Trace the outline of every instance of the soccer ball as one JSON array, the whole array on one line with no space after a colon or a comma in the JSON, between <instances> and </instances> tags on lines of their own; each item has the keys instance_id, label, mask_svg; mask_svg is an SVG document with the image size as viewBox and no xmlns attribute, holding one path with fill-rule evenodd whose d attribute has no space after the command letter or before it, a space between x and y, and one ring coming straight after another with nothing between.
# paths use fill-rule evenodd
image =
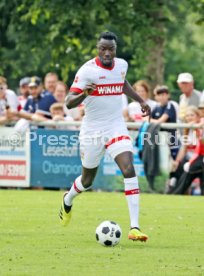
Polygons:
<instances>
[{"instance_id":1,"label":"soccer ball","mask_svg":"<svg viewBox=\"0 0 204 276\"><path fill-rule=\"evenodd\" d=\"M118 244L121 238L122 234L122 232L120 226L116 223L112 221L103 221L96 229L96 239L101 245L108 246L114 246Z\"/></svg>"}]
</instances>

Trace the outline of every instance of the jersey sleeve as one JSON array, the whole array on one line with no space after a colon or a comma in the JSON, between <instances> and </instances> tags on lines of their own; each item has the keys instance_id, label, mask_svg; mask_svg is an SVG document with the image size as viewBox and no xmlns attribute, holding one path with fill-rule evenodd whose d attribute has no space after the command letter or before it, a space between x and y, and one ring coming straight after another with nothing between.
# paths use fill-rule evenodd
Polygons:
<instances>
[{"instance_id":1,"label":"jersey sleeve","mask_svg":"<svg viewBox=\"0 0 204 276\"><path fill-rule=\"evenodd\" d=\"M91 68L85 64L77 71L75 78L72 85L71 84L70 92L83 93L83 91L88 83L93 83L93 81L91 79L91 71L90 73Z\"/></svg>"}]
</instances>

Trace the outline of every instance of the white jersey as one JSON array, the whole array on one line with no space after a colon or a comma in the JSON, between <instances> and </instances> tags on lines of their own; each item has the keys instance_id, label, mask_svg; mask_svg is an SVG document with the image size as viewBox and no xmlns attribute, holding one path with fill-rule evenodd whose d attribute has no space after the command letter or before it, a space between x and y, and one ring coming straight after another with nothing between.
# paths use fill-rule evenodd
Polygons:
<instances>
[{"instance_id":1,"label":"white jersey","mask_svg":"<svg viewBox=\"0 0 204 276\"><path fill-rule=\"evenodd\" d=\"M6 106L8 105L12 111L17 111L19 107L20 104L19 103L18 98L14 91L7 89L5 93L5 99L0 99L0 116L5 115Z\"/></svg>"},{"instance_id":2,"label":"white jersey","mask_svg":"<svg viewBox=\"0 0 204 276\"><path fill-rule=\"evenodd\" d=\"M91 95L87 96L83 102L85 107L85 116L83 117L83 121L81 129L81 134L89 134L91 135L98 132L105 132L112 129L122 129L126 128L123 117L122 112L122 99L123 89L125 78L127 71L128 65L126 61L118 58L114 58L113 66L110 68L105 67L101 64L100 59L97 57L87 62L81 67L77 73L74 81L70 89L70 91L79 93L83 93L85 86L92 83L96 85L96 88Z\"/></svg>"}]
</instances>

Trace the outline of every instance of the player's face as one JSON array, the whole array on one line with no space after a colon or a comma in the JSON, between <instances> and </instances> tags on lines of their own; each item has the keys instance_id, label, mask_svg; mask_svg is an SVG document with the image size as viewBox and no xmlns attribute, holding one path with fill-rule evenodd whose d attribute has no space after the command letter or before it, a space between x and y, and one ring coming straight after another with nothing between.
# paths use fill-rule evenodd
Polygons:
<instances>
[{"instance_id":1,"label":"player's face","mask_svg":"<svg viewBox=\"0 0 204 276\"><path fill-rule=\"evenodd\" d=\"M97 46L98 50L98 54L101 61L103 65L107 67L111 67L113 63L113 60L116 55L116 44L115 40L110 40L102 39L98 42Z\"/></svg>"}]
</instances>

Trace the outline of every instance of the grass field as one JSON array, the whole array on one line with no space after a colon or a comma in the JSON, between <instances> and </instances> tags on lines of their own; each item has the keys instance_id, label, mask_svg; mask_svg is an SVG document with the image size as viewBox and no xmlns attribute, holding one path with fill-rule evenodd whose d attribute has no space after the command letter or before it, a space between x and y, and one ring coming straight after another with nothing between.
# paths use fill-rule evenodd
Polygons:
<instances>
[{"instance_id":1,"label":"grass field","mask_svg":"<svg viewBox=\"0 0 204 276\"><path fill-rule=\"evenodd\" d=\"M59 224L57 215L63 193L58 191L16 190L0 190L1 213L0 222L0 275L97 275L126 275L130 276L137 275L204 275L204 222L203 218L204 202L203 197L154 195L146 194L141 194L141 211L140 220L142 228L149 236L149 241L145 243L132 242L127 239L129 224L128 212L125 198L123 193L88 192L81 195L75 200L72 221L68 227L63 227ZM102 246L95 241L95 228L101 222L108 219L118 222L123 230L123 234L120 244L115 247L107 248Z\"/></svg>"}]
</instances>

